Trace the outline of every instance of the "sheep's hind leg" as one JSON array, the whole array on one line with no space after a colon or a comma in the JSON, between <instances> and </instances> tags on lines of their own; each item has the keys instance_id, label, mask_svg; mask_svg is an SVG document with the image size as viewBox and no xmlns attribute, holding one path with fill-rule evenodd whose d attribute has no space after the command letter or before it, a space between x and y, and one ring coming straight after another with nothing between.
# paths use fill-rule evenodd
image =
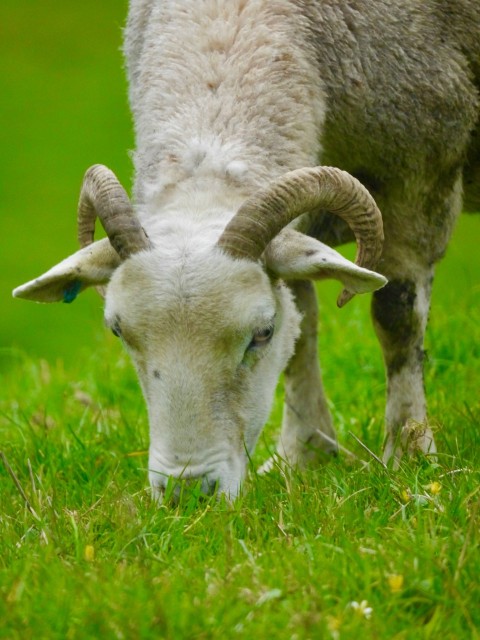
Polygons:
<instances>
[{"instance_id":1,"label":"sheep's hind leg","mask_svg":"<svg viewBox=\"0 0 480 640\"><path fill-rule=\"evenodd\" d=\"M278 445L279 456L290 464L301 467L312 467L325 462L332 454L336 455L338 448L335 432L323 389L320 368L317 355L317 336L318 312L316 294L313 283L309 281L289 282L299 311L302 315L301 334L297 342L295 353L292 357L285 372L285 399L282 429Z\"/></svg>"},{"instance_id":2,"label":"sheep's hind leg","mask_svg":"<svg viewBox=\"0 0 480 640\"><path fill-rule=\"evenodd\" d=\"M427 423L423 371L424 352L423 345L429 310L433 268L418 266L407 275L391 274L388 285L373 294L372 313L375 329L383 350L387 374L386 436L384 452L384 462L392 460L395 468L404 453L411 455L416 453L433 454L436 450L433 434Z\"/></svg>"}]
</instances>

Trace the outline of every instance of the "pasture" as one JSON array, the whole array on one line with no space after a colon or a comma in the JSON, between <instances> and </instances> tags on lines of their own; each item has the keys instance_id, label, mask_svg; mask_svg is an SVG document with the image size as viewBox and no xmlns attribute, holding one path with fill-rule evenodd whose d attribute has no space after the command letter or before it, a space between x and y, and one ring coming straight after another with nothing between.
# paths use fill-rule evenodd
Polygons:
<instances>
[{"instance_id":1,"label":"pasture","mask_svg":"<svg viewBox=\"0 0 480 640\"><path fill-rule=\"evenodd\" d=\"M252 461L245 494L232 505L203 499L193 491L183 496L180 504L157 507L150 500L146 479L147 419L134 374L119 345L106 337L104 345L70 366L21 356L4 376L0 415L1 446L12 472L1 461L0 637L11 638L358 638L478 638L479 610L478 448L480 413L477 388L480 377L478 284L474 283L474 262L468 268L465 257L476 220L466 220L440 272L428 345L427 383L432 419L437 428L440 451L437 464L407 463L396 473L386 471L350 434L357 436L372 452L380 452L384 385L380 357L368 321L367 300L353 302L343 316L334 309L334 291L321 292L325 298L321 340L325 376L342 445L359 457L351 461L346 454L317 473L279 472L260 477L254 471L267 456L280 420L280 390L269 424Z\"/></svg>"},{"instance_id":2,"label":"pasture","mask_svg":"<svg viewBox=\"0 0 480 640\"><path fill-rule=\"evenodd\" d=\"M277 638L281 639L434 638L476 638L480 637L479 476L480 286L479 215L461 218L446 258L438 268L427 340L426 383L430 414L440 452L436 464L407 460L396 473L386 469L372 456L381 452L385 386L381 355L369 320L369 297L358 297L342 310L335 309L338 285L319 285L322 368L341 445L349 451L316 473L276 469L264 476L255 472L272 451L281 418L281 382L270 420L254 455L243 495L234 504L201 497L195 489L183 495L179 504L152 505L147 485L148 418L135 375L120 345L102 326L101 300L92 290L72 305L41 306L10 300L10 290L75 249L75 206L84 169L96 161L111 165L127 185L131 171L127 150L133 146L119 50L127 2L77 3L68 6L48 1L36 7L25 0L4 0L0 9L5 35L0 41L5 97L0 104L7 127L2 127L1 267L0 368L2 375L0 405L0 635L8 640L83 638Z\"/></svg>"}]
</instances>

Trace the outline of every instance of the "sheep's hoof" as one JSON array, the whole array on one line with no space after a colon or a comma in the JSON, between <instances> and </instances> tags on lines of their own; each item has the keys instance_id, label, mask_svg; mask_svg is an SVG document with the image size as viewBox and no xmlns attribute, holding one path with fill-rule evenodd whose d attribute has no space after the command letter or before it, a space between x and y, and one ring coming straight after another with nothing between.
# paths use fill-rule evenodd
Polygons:
<instances>
[{"instance_id":1,"label":"sheep's hoof","mask_svg":"<svg viewBox=\"0 0 480 640\"><path fill-rule=\"evenodd\" d=\"M388 433L384 448L383 461L387 464L391 464L394 470L399 468L400 462L404 455L411 457L421 454L425 455L432 461L436 460L435 454L437 450L432 430L425 422L419 422L409 419L405 425L395 433Z\"/></svg>"}]
</instances>

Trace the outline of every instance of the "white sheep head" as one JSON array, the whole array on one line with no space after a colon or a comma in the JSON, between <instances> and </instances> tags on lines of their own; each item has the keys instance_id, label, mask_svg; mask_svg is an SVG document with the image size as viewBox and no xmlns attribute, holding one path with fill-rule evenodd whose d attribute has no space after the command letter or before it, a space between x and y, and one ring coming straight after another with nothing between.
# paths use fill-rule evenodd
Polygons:
<instances>
[{"instance_id":1,"label":"white sheep head","mask_svg":"<svg viewBox=\"0 0 480 640\"><path fill-rule=\"evenodd\" d=\"M156 498L161 498L169 477L200 480L206 494L217 489L231 498L237 495L245 474L246 464L269 413L277 379L293 353L301 321L285 280L335 278L346 286L338 302L343 305L353 294L377 289L385 284L385 278L371 270L380 256L383 237L381 216L370 194L353 178L340 170L325 168L304 169L288 174L247 200L222 231L199 241L191 236L149 238L139 223L127 195L111 171L97 164L86 173L79 206L79 238L83 248L32 282L15 289L14 296L42 302L71 301L88 286L105 287L105 322L121 338L135 365L148 408L150 428L149 479ZM286 226L304 212L319 206L332 210L350 223L358 242L357 264L350 262L329 247ZM98 215L109 237L93 243L95 219Z\"/></svg>"}]
</instances>

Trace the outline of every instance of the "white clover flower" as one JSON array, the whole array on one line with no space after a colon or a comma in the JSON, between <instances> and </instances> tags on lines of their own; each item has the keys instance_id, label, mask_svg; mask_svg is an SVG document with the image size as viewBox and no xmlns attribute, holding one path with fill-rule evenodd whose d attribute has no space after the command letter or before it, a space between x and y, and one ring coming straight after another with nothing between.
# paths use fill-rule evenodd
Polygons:
<instances>
[{"instance_id":1,"label":"white clover flower","mask_svg":"<svg viewBox=\"0 0 480 640\"><path fill-rule=\"evenodd\" d=\"M357 615L366 619L370 619L373 612L373 608L369 606L367 600L362 600L360 603L355 601L350 602L348 606L354 610Z\"/></svg>"}]
</instances>

